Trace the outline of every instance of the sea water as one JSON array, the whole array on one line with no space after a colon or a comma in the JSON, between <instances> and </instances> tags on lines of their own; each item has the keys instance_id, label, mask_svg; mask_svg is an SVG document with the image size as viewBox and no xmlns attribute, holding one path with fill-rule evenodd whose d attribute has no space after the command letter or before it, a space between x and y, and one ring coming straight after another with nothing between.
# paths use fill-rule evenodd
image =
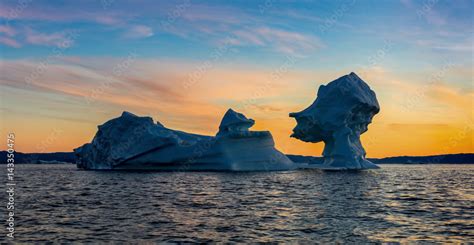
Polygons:
<instances>
[{"instance_id":1,"label":"sea water","mask_svg":"<svg viewBox=\"0 0 474 245\"><path fill-rule=\"evenodd\" d=\"M312 242L401 242L414 241L463 242L474 241L474 165L441 165L381 165L382 169L357 172L328 172L313 170L238 173L220 172L114 172L77 170L74 165L15 165L15 242L22 242L161 242ZM6 220L6 195L2 193L2 218ZM2 175L6 175L5 165L0 165ZM0 240L6 240L4 234Z\"/></svg>"}]
</instances>

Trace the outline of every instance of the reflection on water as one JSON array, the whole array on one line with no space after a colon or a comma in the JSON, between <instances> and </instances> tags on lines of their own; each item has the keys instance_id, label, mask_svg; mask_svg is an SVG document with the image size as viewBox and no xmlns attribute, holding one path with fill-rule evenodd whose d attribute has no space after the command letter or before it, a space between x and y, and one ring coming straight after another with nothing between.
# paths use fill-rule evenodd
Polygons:
<instances>
[{"instance_id":1,"label":"reflection on water","mask_svg":"<svg viewBox=\"0 0 474 245\"><path fill-rule=\"evenodd\" d=\"M17 165L17 242L50 241L66 242L131 241L139 242L150 241L193 242L227 241L234 242L257 241L346 242L418 241L463 242L474 240L474 165L433 165L427 166L383 165L381 170L362 172L333 172L309 171L238 173L220 173L204 172L182 173L165 172L141 173L77 171L73 165Z\"/></svg>"}]
</instances>

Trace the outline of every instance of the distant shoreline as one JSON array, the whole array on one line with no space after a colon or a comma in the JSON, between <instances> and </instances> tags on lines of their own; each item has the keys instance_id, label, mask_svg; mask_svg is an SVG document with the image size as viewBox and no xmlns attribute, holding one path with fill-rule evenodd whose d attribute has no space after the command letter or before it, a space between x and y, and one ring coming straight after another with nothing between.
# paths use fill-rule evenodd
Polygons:
<instances>
[{"instance_id":1,"label":"distant shoreline","mask_svg":"<svg viewBox=\"0 0 474 245\"><path fill-rule=\"evenodd\" d=\"M474 153L462 153L458 154L449 154L426 156L401 156L381 158L369 158L370 161L377 164L474 164ZM15 162L20 164L24 163L41 164L71 164L75 163L75 157L74 152L65 152L43 153L27 153L15 152ZM317 164L322 163L322 157L294 155L288 154L287 155L293 162L307 162L313 164ZM1 160L0 164L5 164L7 157L7 151L0 151L0 158Z\"/></svg>"},{"instance_id":2,"label":"distant shoreline","mask_svg":"<svg viewBox=\"0 0 474 245\"><path fill-rule=\"evenodd\" d=\"M474 164L474 153L461 153L459 154L445 154L441 155L421 156L401 156L381 158L368 158L368 160L376 164ZM314 164L321 164L323 158L321 157L306 156L294 155L287 155L292 161L297 162L306 162Z\"/></svg>"}]
</instances>

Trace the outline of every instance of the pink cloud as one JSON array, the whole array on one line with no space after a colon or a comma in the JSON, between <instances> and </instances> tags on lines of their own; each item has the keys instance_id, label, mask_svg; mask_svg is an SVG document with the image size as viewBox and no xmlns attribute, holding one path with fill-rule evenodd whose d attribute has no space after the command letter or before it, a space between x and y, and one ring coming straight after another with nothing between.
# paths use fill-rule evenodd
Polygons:
<instances>
[{"instance_id":1,"label":"pink cloud","mask_svg":"<svg viewBox=\"0 0 474 245\"><path fill-rule=\"evenodd\" d=\"M141 38L150 37L154 35L153 31L150 27L142 25L134 25L136 26L132 26L125 35L125 37L130 38Z\"/></svg>"},{"instance_id":2,"label":"pink cloud","mask_svg":"<svg viewBox=\"0 0 474 245\"><path fill-rule=\"evenodd\" d=\"M249 45L266 46L278 52L290 55L301 56L305 53L315 51L323 46L320 40L315 36L307 34L268 27L259 27L250 29L240 30L233 32L239 42L239 45Z\"/></svg>"},{"instance_id":3,"label":"pink cloud","mask_svg":"<svg viewBox=\"0 0 474 245\"><path fill-rule=\"evenodd\" d=\"M16 31L12 28L8 26L4 25L0 25L0 33L2 33L7 34L5 35L12 37L10 36L14 36L16 35Z\"/></svg>"},{"instance_id":4,"label":"pink cloud","mask_svg":"<svg viewBox=\"0 0 474 245\"><path fill-rule=\"evenodd\" d=\"M48 34L46 33L41 33L28 29L26 32L26 41L31 44L49 46L56 46L61 47L67 45L69 46L72 45L74 40L65 32L57 32Z\"/></svg>"},{"instance_id":5,"label":"pink cloud","mask_svg":"<svg viewBox=\"0 0 474 245\"><path fill-rule=\"evenodd\" d=\"M233 33L238 37L238 38L249 42L255 45L264 45L264 42L254 33L244 31L240 31L240 30Z\"/></svg>"},{"instance_id":6,"label":"pink cloud","mask_svg":"<svg viewBox=\"0 0 474 245\"><path fill-rule=\"evenodd\" d=\"M21 44L19 43L15 40L8 37L0 37L0 43L11 47L17 48L21 47Z\"/></svg>"},{"instance_id":7,"label":"pink cloud","mask_svg":"<svg viewBox=\"0 0 474 245\"><path fill-rule=\"evenodd\" d=\"M196 21L211 22L221 23L228 24L240 24L244 22L251 22L253 18L237 9L229 7L219 7L194 4L190 7L186 8L185 11L181 11L177 17L180 17L186 20L194 22Z\"/></svg>"},{"instance_id":8,"label":"pink cloud","mask_svg":"<svg viewBox=\"0 0 474 245\"><path fill-rule=\"evenodd\" d=\"M105 25L119 25L124 23L132 17L128 12L114 11L103 11L99 8L90 10L86 12L78 8L76 8L72 5L67 7L67 5L62 8L55 6L44 6L31 4L27 4L22 7L22 5L3 4L2 8L0 8L0 18L6 19L7 21L12 20L35 20L44 21L67 22L83 21L94 22Z\"/></svg>"},{"instance_id":9,"label":"pink cloud","mask_svg":"<svg viewBox=\"0 0 474 245\"><path fill-rule=\"evenodd\" d=\"M5 19L12 20L20 19L21 20L47 20L51 21L66 20L70 20L75 19L77 15L72 13L69 13L65 11L56 11L53 9L49 9L45 8L41 9L36 9L28 5L24 8L18 8L13 5L11 6L3 6L0 12L0 17Z\"/></svg>"},{"instance_id":10,"label":"pink cloud","mask_svg":"<svg viewBox=\"0 0 474 245\"><path fill-rule=\"evenodd\" d=\"M108 25L119 25L123 23L123 20L115 16L111 15L99 15L94 18L96 22L101 24Z\"/></svg>"}]
</instances>

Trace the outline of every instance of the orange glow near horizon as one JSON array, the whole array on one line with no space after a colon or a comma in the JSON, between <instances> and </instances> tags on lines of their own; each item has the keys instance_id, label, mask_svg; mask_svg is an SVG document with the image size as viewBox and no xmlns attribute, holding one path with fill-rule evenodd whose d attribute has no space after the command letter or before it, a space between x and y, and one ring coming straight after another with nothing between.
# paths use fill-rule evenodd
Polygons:
<instances>
[{"instance_id":1,"label":"orange glow near horizon","mask_svg":"<svg viewBox=\"0 0 474 245\"><path fill-rule=\"evenodd\" d=\"M317 156L321 155L324 143L315 144L303 142L289 137L296 124L295 120L288 117L288 113L303 110L315 100L318 86L333 80L347 73L346 71L316 71L292 70L270 79L273 70L241 67L235 68L219 66L209 71L190 88L182 87L187 78L180 70L193 71L192 64L167 63L159 60L138 60L136 66L142 68L140 75L117 78L118 82L108 87L91 101L86 100L102 80L109 79L95 72L85 72L81 66L69 65L50 65L51 72L44 75L38 83L28 87L14 83L15 77L0 80L5 95L2 99L11 103L12 110L2 109L3 116L0 131L3 136L12 131L17 135L16 150L20 152L68 152L91 141L97 130L97 126L120 115L122 111L129 111L141 116L150 116L169 128L206 135L215 135L222 116L229 107L257 121L252 130L269 130L274 137L277 148L284 153ZM443 82L428 88L421 82L404 82L395 76L379 68L362 72L361 76L377 93L382 110L374 119L367 133L362 136L362 141L369 157L383 157L405 155L427 155L474 152L473 141L473 93L453 88ZM5 62L1 65L26 73L35 67L35 62ZM169 64L166 69L156 69L153 67L163 67L163 63ZM420 89L427 90L420 96L415 92ZM416 104L404 103L413 99ZM316 83L315 78L325 82Z\"/></svg>"},{"instance_id":2,"label":"orange glow near horizon","mask_svg":"<svg viewBox=\"0 0 474 245\"><path fill-rule=\"evenodd\" d=\"M378 123L376 118L374 123L369 126L369 131L362 135L362 141L369 157L380 157L414 155L422 156L427 155L463 153L473 152L473 140L472 125L403 125ZM15 125L7 132L2 129L2 136L10 132L16 132L16 150L20 152L33 152L37 153L56 152L69 152L85 143L89 143L96 132L97 128L89 123L65 121L61 119L57 120L52 120L37 118L34 128L24 120L15 121ZM324 147L324 143L307 143L289 137L291 130L295 125L292 119L279 118L281 119L256 119L256 124L251 130L267 130L271 131L278 149L288 154L320 156ZM208 130L192 131L212 136L217 130L217 123L214 131ZM44 131L38 131L38 128L49 128ZM53 124L56 126L51 128L49 124ZM181 130L183 128L175 128Z\"/></svg>"}]
</instances>

